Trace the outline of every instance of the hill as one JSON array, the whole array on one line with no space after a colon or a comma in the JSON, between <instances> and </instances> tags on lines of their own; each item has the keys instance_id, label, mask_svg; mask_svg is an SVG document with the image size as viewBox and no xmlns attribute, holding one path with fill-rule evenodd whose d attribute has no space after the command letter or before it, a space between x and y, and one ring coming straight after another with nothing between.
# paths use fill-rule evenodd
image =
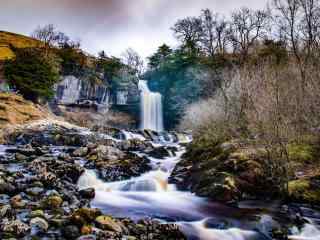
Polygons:
<instances>
[{"instance_id":1,"label":"hill","mask_svg":"<svg viewBox=\"0 0 320 240\"><path fill-rule=\"evenodd\" d=\"M28 37L23 35L2 31L0 31L0 61L13 58L15 56L13 51L12 48L20 48L37 47L43 44L39 41L30 37Z\"/></svg>"}]
</instances>

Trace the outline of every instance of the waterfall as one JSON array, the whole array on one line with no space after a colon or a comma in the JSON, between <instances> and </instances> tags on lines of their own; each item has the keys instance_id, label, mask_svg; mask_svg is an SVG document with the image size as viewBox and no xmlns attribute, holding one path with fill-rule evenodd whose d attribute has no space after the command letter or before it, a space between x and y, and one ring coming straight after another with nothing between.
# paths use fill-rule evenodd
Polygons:
<instances>
[{"instance_id":1,"label":"waterfall","mask_svg":"<svg viewBox=\"0 0 320 240\"><path fill-rule=\"evenodd\" d=\"M146 129L153 130L159 132L163 131L163 123L162 102L162 97L160 93L151 92L148 87L147 82L143 80L139 80L139 89L141 92L141 129Z\"/></svg>"}]
</instances>

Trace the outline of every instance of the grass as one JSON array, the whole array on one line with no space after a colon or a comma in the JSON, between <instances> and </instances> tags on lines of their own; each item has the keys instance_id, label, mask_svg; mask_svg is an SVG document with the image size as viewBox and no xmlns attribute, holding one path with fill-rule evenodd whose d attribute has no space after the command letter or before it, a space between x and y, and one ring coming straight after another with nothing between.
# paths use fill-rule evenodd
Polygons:
<instances>
[{"instance_id":1,"label":"grass","mask_svg":"<svg viewBox=\"0 0 320 240\"><path fill-rule=\"evenodd\" d=\"M23 35L2 31L0 31L0 61L2 61L7 59L11 59L15 57L13 50L12 52L12 47L17 48L23 48L38 47L42 45L43 44L39 41L30 37L28 37Z\"/></svg>"}]
</instances>

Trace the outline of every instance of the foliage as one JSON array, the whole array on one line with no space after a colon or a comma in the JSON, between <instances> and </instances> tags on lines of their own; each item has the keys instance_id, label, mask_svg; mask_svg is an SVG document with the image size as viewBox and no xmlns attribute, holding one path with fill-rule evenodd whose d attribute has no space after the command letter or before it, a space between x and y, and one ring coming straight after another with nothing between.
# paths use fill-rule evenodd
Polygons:
<instances>
[{"instance_id":1,"label":"foliage","mask_svg":"<svg viewBox=\"0 0 320 240\"><path fill-rule=\"evenodd\" d=\"M37 102L41 97L46 99L52 97L54 93L53 90L53 86L58 80L58 76L57 64L53 57L44 56L42 51L38 49L32 48L28 48L24 49L15 49L16 58L14 60L10 60L6 61L4 68L6 78L8 79L10 84L16 89L27 99Z\"/></svg>"}]
</instances>

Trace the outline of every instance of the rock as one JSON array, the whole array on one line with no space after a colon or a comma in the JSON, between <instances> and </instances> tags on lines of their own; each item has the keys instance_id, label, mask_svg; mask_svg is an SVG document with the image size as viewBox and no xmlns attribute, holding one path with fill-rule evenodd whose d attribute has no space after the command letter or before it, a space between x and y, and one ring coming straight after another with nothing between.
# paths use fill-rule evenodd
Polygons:
<instances>
[{"instance_id":1,"label":"rock","mask_svg":"<svg viewBox=\"0 0 320 240\"><path fill-rule=\"evenodd\" d=\"M38 229L42 232L46 232L47 231L49 227L48 223L44 219L39 217L35 217L30 220L30 224L32 228L36 227Z\"/></svg>"},{"instance_id":2,"label":"rock","mask_svg":"<svg viewBox=\"0 0 320 240\"><path fill-rule=\"evenodd\" d=\"M116 160L121 159L124 157L124 153L118 149L114 147L109 146L99 145L98 147L91 152L89 156L87 156L89 160L98 161L103 161L108 160L112 161Z\"/></svg>"},{"instance_id":3,"label":"rock","mask_svg":"<svg viewBox=\"0 0 320 240\"><path fill-rule=\"evenodd\" d=\"M81 235L88 235L92 233L92 231L93 231L91 226L87 225L86 225L82 227L81 230Z\"/></svg>"},{"instance_id":4,"label":"rock","mask_svg":"<svg viewBox=\"0 0 320 240\"><path fill-rule=\"evenodd\" d=\"M47 209L56 209L60 207L61 207L61 206L63 202L62 198L59 196L50 196L46 198L43 202L43 207Z\"/></svg>"},{"instance_id":5,"label":"rock","mask_svg":"<svg viewBox=\"0 0 320 240\"><path fill-rule=\"evenodd\" d=\"M87 155L89 151L88 147L81 147L79 148L78 148L71 154L75 157L83 157Z\"/></svg>"},{"instance_id":6,"label":"rock","mask_svg":"<svg viewBox=\"0 0 320 240\"><path fill-rule=\"evenodd\" d=\"M113 161L98 161L94 163L94 166L98 171L99 176L106 181L118 181L130 179L130 178L139 176L144 173L152 169L150 165L150 160L147 158L142 158L132 153L127 153L122 159L118 159Z\"/></svg>"},{"instance_id":7,"label":"rock","mask_svg":"<svg viewBox=\"0 0 320 240\"><path fill-rule=\"evenodd\" d=\"M15 212L10 205L3 205L5 206L1 206L0 209L0 219L2 219L6 218L11 219L15 217Z\"/></svg>"},{"instance_id":8,"label":"rock","mask_svg":"<svg viewBox=\"0 0 320 240\"><path fill-rule=\"evenodd\" d=\"M10 199L10 203L12 207L16 209L19 208L23 208L25 207L27 203L26 201L22 199L21 195L17 195L15 196Z\"/></svg>"},{"instance_id":9,"label":"rock","mask_svg":"<svg viewBox=\"0 0 320 240\"><path fill-rule=\"evenodd\" d=\"M212 139L212 143L208 141L204 143L194 143L190 145L187 152L183 155L183 159L177 164L169 179L169 183L174 183L182 190L190 190L198 195L220 201L225 202L233 202L242 199L269 199L278 197L281 190L277 181L270 177L268 179L266 169L268 169L265 152L263 150L245 143L239 143L238 141L223 143Z\"/></svg>"},{"instance_id":10,"label":"rock","mask_svg":"<svg viewBox=\"0 0 320 240\"><path fill-rule=\"evenodd\" d=\"M44 211L39 209L37 210L35 210L30 213L30 217L33 218L38 217L42 217L43 219L44 215Z\"/></svg>"},{"instance_id":11,"label":"rock","mask_svg":"<svg viewBox=\"0 0 320 240\"><path fill-rule=\"evenodd\" d=\"M157 147L159 148L154 148L152 151L148 152L148 156L149 155L152 157L159 159L163 159L170 156L170 154L168 150L167 151L166 147Z\"/></svg>"},{"instance_id":12,"label":"rock","mask_svg":"<svg viewBox=\"0 0 320 240\"><path fill-rule=\"evenodd\" d=\"M28 157L20 153L16 153L15 155L15 159L20 162L24 162L24 161L28 160Z\"/></svg>"},{"instance_id":13,"label":"rock","mask_svg":"<svg viewBox=\"0 0 320 240\"><path fill-rule=\"evenodd\" d=\"M44 190L44 189L40 187L32 187L34 188L30 188L26 190L26 193L32 196L38 196L45 191Z\"/></svg>"},{"instance_id":14,"label":"rock","mask_svg":"<svg viewBox=\"0 0 320 240\"><path fill-rule=\"evenodd\" d=\"M66 227L62 229L62 233L65 238L70 239L75 239L79 237L80 236L80 232L77 226L73 225L70 225L66 226Z\"/></svg>"},{"instance_id":15,"label":"rock","mask_svg":"<svg viewBox=\"0 0 320 240\"><path fill-rule=\"evenodd\" d=\"M121 226L114 221L111 217L107 216L100 216L96 218L95 221L98 227L104 230L108 230L121 233L122 231L122 230Z\"/></svg>"},{"instance_id":16,"label":"rock","mask_svg":"<svg viewBox=\"0 0 320 240\"><path fill-rule=\"evenodd\" d=\"M4 232L10 233L16 236L21 237L25 236L30 229L30 227L26 224L20 221L21 220L8 221L4 220L2 224L1 230Z\"/></svg>"},{"instance_id":17,"label":"rock","mask_svg":"<svg viewBox=\"0 0 320 240\"><path fill-rule=\"evenodd\" d=\"M4 194L0 194L0 205L5 205L9 203L10 199L9 195Z\"/></svg>"},{"instance_id":18,"label":"rock","mask_svg":"<svg viewBox=\"0 0 320 240\"><path fill-rule=\"evenodd\" d=\"M94 235L85 235L80 237L76 240L95 240L98 238Z\"/></svg>"},{"instance_id":19,"label":"rock","mask_svg":"<svg viewBox=\"0 0 320 240\"><path fill-rule=\"evenodd\" d=\"M86 189L80 190L79 192L80 196L86 199L93 199L95 196L95 189L93 188L88 188Z\"/></svg>"},{"instance_id":20,"label":"rock","mask_svg":"<svg viewBox=\"0 0 320 240\"><path fill-rule=\"evenodd\" d=\"M76 210L72 215L70 221L74 224L80 227L85 226L83 225L91 224L98 216L102 215L101 211L98 209L84 208L83 208Z\"/></svg>"},{"instance_id":21,"label":"rock","mask_svg":"<svg viewBox=\"0 0 320 240\"><path fill-rule=\"evenodd\" d=\"M319 182L320 176L319 176L307 179L302 179L298 180L290 181L288 186L289 190L289 196L292 201L302 202L316 205L320 204L320 186Z\"/></svg>"}]
</instances>

